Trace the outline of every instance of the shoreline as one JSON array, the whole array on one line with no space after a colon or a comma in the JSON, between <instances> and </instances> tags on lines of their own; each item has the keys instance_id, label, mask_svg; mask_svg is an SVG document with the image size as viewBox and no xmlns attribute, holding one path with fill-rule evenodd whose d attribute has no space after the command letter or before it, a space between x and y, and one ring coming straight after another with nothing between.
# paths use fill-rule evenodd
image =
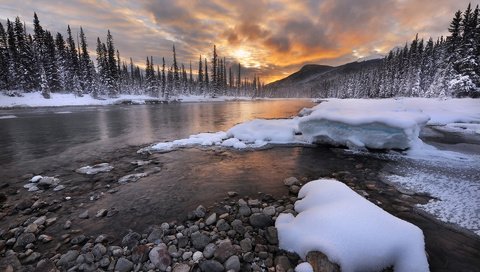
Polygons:
<instances>
[{"instance_id":1,"label":"shoreline","mask_svg":"<svg viewBox=\"0 0 480 272\"><path fill-rule=\"evenodd\" d=\"M92 227L105 220L117 223L122 210L115 211L92 199L98 197L108 202L108 198L102 197L102 191L109 195L113 195L128 191L132 187L140 186L151 178L156 178L155 174L137 181L122 185L115 182L109 173L101 173L90 176L80 176L67 169L57 172L61 178L73 180L72 184L85 184L88 188L80 188L67 194L73 198L66 201L64 191L51 192L51 189L42 193L31 193L21 188L19 194L19 201L9 202L3 208L14 212L8 215L3 213L2 220L3 235L13 235L20 234L26 230L31 222L45 215L45 221L55 219L50 225L38 228L35 239L29 249L18 251L21 262L26 264L30 262L29 256L34 253L38 253L35 264L42 259L49 259L49 261L41 262L51 265L53 260L60 259L59 252L67 254L69 250L79 250L79 255L86 254L95 247L93 242L103 233L102 228L88 231ZM375 169L369 169L367 165L358 165L359 172L364 173L364 178L357 177L355 173L344 171L330 173L329 177L335 178L341 181L390 213L419 226L423 230L426 237L427 250L433 259L431 266L433 271L439 271L451 269L464 262L466 267L479 265L480 259L473 250L470 257L463 252L458 250L457 246L468 247L462 250L468 252L469 244L474 248L480 244L480 239L472 234L453 228L430 215L417 211L414 205L418 203L426 203L430 198L424 195L402 193L393 186L379 181L375 174ZM122 158L124 166L118 166L114 176L124 176L132 173L145 172L152 168L158 167L162 173L165 164L157 159L166 154L132 154L131 150L134 150L139 147L130 147L101 160L118 161ZM295 196L283 188L284 192L272 197L267 191L260 195L247 196L240 193L234 196L224 193L224 198L212 199L216 203L196 203L207 205L204 220L213 212L217 213L218 219L224 212L225 205L234 207L241 197L248 203L248 199L261 199L261 195L271 202L265 202L268 206L275 201L282 200L286 205L295 203L289 198ZM120 246L125 234L132 227L128 224L124 226L115 226L116 237L106 234L111 238L100 243L106 247ZM148 230L154 226L148 224L144 226L136 226L136 232L140 234L139 243L151 234ZM192 220L188 220L188 214L177 214L177 224L173 229L177 230L178 225L192 225ZM200 150L199 153L210 152L214 156L226 156L233 151L225 150ZM144 166L128 166L134 159L143 161L152 160L152 163ZM131 255L120 255L116 257L109 251L109 258L119 259L124 257L133 263L131 250L126 252ZM16 242L12 245L12 241L7 245L8 239L2 238L5 244L2 250L5 257L7 250L13 248ZM52 240L44 243L38 239L41 235L48 235ZM89 219L80 219L79 217L85 210L89 210ZM72 242L72 238L78 240L78 235L83 240L80 244ZM31 203L23 201L33 196L37 199ZM71 221L71 228L64 229L66 221ZM233 216L231 221L226 220L230 227L237 216ZM82 251L83 247L92 242L92 247ZM152 243L148 242L142 245L153 248ZM7 223L14 228L5 229L5 223ZM18 188L21 184L17 182L11 185ZM301 182L306 182L311 179L303 177ZM244 263L242 255L238 255L240 262ZM96 217L99 212L105 208L100 217ZM249 227L249 223L244 221L244 227ZM272 267L270 260L265 267ZM192 150L188 149L183 151L171 152L188 152ZM171 239L166 244L174 244ZM285 254L286 258L291 258L290 254ZM134 218L125 218L125 222L130 220ZM279 186L285 186L278 180ZM449 242L450 238L458 242ZM196 263L189 263L192 268ZM17 181L25 181L19 177ZM269 255L275 263L275 258ZM205 231L212 231L208 227ZM93 262L99 264L100 260ZM50 172L40 174L52 174ZM50 239L43 236L42 239ZM188 262L194 260L188 258ZM290 259L290 265L294 265ZM32 209L35 204L37 208ZM19 254L30 254L27 256ZM232 245L236 245L234 240ZM235 239L230 237L231 241ZM259 208L264 205L260 204Z\"/></svg>"}]
</instances>

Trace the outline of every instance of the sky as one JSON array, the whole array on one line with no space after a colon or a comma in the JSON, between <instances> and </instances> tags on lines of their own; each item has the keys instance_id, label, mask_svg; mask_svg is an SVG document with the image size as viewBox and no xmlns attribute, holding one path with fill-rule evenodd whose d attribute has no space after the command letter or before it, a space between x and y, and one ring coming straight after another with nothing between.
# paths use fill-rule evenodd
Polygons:
<instances>
[{"instance_id":1,"label":"sky","mask_svg":"<svg viewBox=\"0 0 480 272\"><path fill-rule=\"evenodd\" d=\"M67 25L71 26L73 33L77 33L81 25L88 39L89 47L93 58L97 36L104 41L109 28L123 60L132 57L138 66L145 67L145 56L152 56L156 65L165 57L167 64L172 62L172 44L176 47L178 61L188 67L191 61L195 73L200 55L211 60L213 44L217 46L218 54L234 67L240 62L246 75L256 74L266 83L285 77L307 64L339 65L359 60L383 56L394 47L403 45L414 38L416 33L425 38L447 35L447 28L456 10L464 10L471 0L279 0L275 1L259 0L173 0L99 0L0 0L0 20L2 24L7 18L14 19L17 15L31 28L34 12L36 12L43 27L51 31L65 34Z\"/></svg>"}]
</instances>

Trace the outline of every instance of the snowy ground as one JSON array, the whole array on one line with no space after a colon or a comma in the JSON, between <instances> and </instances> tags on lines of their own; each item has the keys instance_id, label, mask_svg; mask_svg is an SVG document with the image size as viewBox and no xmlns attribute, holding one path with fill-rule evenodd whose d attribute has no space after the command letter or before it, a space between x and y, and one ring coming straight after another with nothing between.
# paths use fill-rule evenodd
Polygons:
<instances>
[{"instance_id":1,"label":"snowy ground","mask_svg":"<svg viewBox=\"0 0 480 272\"><path fill-rule=\"evenodd\" d=\"M117 98L113 98L95 99L89 95L86 95L82 97L77 97L72 94L68 94L52 93L50 99L44 99L40 92L35 92L31 93L24 93L22 97L14 97L6 96L0 92L0 108L23 107L44 107L67 106L99 105L108 105L120 103L122 101L129 100L135 103L141 104L145 103L145 100L159 100L150 96L140 95L121 95ZM181 96L171 98L183 102L193 102L216 101L243 100L251 100L251 97L233 97L221 96L214 98L202 96L195 96Z\"/></svg>"}]
</instances>

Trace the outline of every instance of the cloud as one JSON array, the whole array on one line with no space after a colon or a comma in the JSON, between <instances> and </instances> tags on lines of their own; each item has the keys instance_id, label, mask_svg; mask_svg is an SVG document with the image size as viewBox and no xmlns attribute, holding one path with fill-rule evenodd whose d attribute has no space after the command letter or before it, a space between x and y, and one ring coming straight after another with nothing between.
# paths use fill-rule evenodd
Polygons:
<instances>
[{"instance_id":1,"label":"cloud","mask_svg":"<svg viewBox=\"0 0 480 272\"><path fill-rule=\"evenodd\" d=\"M90 48L94 50L97 35L104 41L107 29L111 30L116 46L124 57L132 57L137 64L143 64L147 56L153 56L155 63L160 63L162 56L171 63L172 45L176 45L178 61L187 65L192 61L195 67L200 54L210 59L212 47L216 44L220 55L233 65L240 61L248 77L256 73L268 81L287 75L307 63L317 63L337 65L371 55L385 54L392 48L412 39L416 33L425 38L446 35L448 25L455 11L465 9L470 0L301 0L297 1L281 0L246 0L240 1L218 0L149 0L129 1L125 0L109 1L79 0L65 1L3 0L0 4L0 20L11 19L18 15L30 25L35 10L44 28L65 34L66 24L70 24L75 34L81 25L87 36Z\"/></svg>"}]
</instances>

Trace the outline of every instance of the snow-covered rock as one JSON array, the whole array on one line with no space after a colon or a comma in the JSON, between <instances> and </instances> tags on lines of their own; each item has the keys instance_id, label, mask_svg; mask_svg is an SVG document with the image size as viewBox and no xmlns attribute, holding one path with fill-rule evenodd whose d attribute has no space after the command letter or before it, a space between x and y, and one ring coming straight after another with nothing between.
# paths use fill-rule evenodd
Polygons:
<instances>
[{"instance_id":1,"label":"snow-covered rock","mask_svg":"<svg viewBox=\"0 0 480 272\"><path fill-rule=\"evenodd\" d=\"M403 272L414 271L428 271L429 269L424 247L424 237L422 231L412 224L391 215L362 197L340 181L328 179L321 179L309 183L303 186L299 193L300 200L295 203L295 210L300 213L295 217L291 214L279 214L275 225L278 231L280 248L297 253L304 259L309 251L319 251L327 255L329 260L340 265L342 271L378 271L389 266L394 266L395 271Z\"/></svg>"},{"instance_id":2,"label":"snow-covered rock","mask_svg":"<svg viewBox=\"0 0 480 272\"><path fill-rule=\"evenodd\" d=\"M278 119L274 120L257 119L239 124L226 131L229 138L235 138L247 144L253 144L256 146L262 146L268 143L278 143L282 144L295 142L295 134L297 130L297 119Z\"/></svg>"},{"instance_id":3,"label":"snow-covered rock","mask_svg":"<svg viewBox=\"0 0 480 272\"><path fill-rule=\"evenodd\" d=\"M112 170L114 168L108 163L101 163L91 166L85 166L75 170L76 172L81 174L92 175L102 172L108 172Z\"/></svg>"}]
</instances>

